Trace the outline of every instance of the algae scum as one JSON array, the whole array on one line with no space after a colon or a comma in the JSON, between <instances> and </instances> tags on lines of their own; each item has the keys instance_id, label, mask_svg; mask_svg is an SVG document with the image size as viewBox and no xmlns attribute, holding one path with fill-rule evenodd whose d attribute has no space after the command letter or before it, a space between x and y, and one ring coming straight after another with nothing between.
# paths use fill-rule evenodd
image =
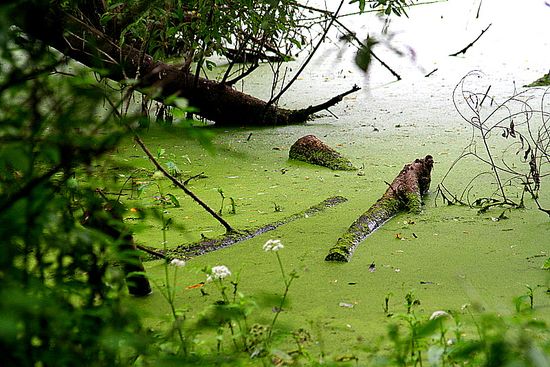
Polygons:
<instances>
[{"instance_id":1,"label":"algae scum","mask_svg":"<svg viewBox=\"0 0 550 367\"><path fill-rule=\"evenodd\" d=\"M213 285L195 286L205 281L204 268L225 264L233 273L230 279L238 284L238 292L254 299L258 306L251 315L251 322L269 325L284 287L276 257L261 250L267 239L280 239L285 248L278 252L287 274L294 270L298 276L289 292L290 301L279 316L280 337L300 328L307 329L315 341L315 348L340 356L359 354L386 332L388 324L395 321L386 315L406 312L406 294L413 294L419 302L415 307L416 316L426 319L436 310L461 311L465 304L477 305L480 310L506 316L515 312L514 298L534 289L534 318L550 321L549 271L541 269L550 252L550 220L526 195L524 209L508 210L496 207L480 214L473 208L446 205L436 193L437 186L471 140L473 128L459 116L452 102L452 89L468 71L482 68L488 76L473 87L483 93L492 84L491 95L502 99L514 93L513 85L526 85L547 71L546 59L533 57L526 63L521 50L501 58L503 40L522 39L515 47L529 47L529 40L537 40L537 51L550 48L547 37L535 37L545 22L530 22L523 36L515 26L512 35L507 18L497 11L481 13L502 16L478 44L463 58L448 58L448 54L472 39L458 39L457 10L466 11L460 2L453 3L456 9L435 5L428 10L411 9L410 20L400 20L392 25L398 29L402 25L404 41L426 40L425 44L413 44L425 69L439 68L427 79L418 67L403 59L391 61L409 74L404 80L390 84L383 68L374 64L368 81L353 65L324 54L286 96L285 107L298 108L325 100L355 83L366 86L363 91L347 97L330 111L340 118L327 114L305 125L256 129L247 128L190 130L174 127L169 129L153 128L141 136L152 152L162 151L161 164L177 168L183 180L203 172L206 177L190 181L188 187L217 211L236 229L249 232L297 216L276 228L230 246L192 258L176 273L175 305L186 313L187 321L196 320L198 314L220 298ZM143 168L137 181L146 182L136 195L123 197L128 205L156 208L170 224L164 234L159 220L134 218L127 221L134 226L138 244L169 249L225 234L223 227L165 179L152 180L153 168L143 153L129 141L112 158L113 163ZM380 198L404 165L427 154L434 157L431 189L420 214L399 214L382 226L358 246L350 263L327 263L323 258L350 225ZM289 149L296 140L311 133L349 159L357 171L336 171L288 159ZM127 301L146 316L152 327L164 327L169 308L160 291L166 284L163 260L145 262L146 270L157 290L149 297ZM464 158L445 179L446 186L459 194L477 173L491 171L477 160ZM470 195L485 196L495 193L491 174L482 176L487 179L468 191ZM264 79L244 85L245 90L264 99L270 93ZM306 211L331 197L343 197L348 200L309 216ZM540 200L547 209L550 205L547 176L542 178ZM440 41L425 36L419 24L442 30ZM489 144L499 157L511 144L491 140ZM211 138L211 145L201 145L197 136ZM521 197L521 190L509 191L515 201ZM179 205L160 200L173 195ZM266 77L270 67L262 66Z\"/></svg>"},{"instance_id":2,"label":"algae scum","mask_svg":"<svg viewBox=\"0 0 550 367\"><path fill-rule=\"evenodd\" d=\"M287 273L295 270L298 275L290 291L290 299L279 319L283 330L307 329L317 342L322 341L328 352L337 354L358 353L365 345L386 333L386 326L393 321L386 314L405 312L404 297L412 291L421 302L416 311L420 318L428 318L434 310L460 310L464 304L480 304L485 311L506 314L514 313L513 298L526 293L526 284L535 288L536 317L549 320L550 298L545 292L548 286L548 272L540 269L549 254L547 239L550 234L549 219L529 202L527 209L507 212L506 219L495 221L503 210L495 209L481 215L472 209L435 203L435 193L428 194L421 214L401 214L389 221L359 245L351 262L344 264L327 263L323 258L353 221L377 200L387 188L385 181L391 181L410 158L428 151L438 152L432 178L433 190L461 147L432 141L423 134L418 138L410 137L407 147L391 150L378 132L360 127L343 128L315 122L310 126L263 129L213 130L213 152L186 136L181 129L152 129L142 137L153 151L166 147L164 163L173 161L186 177L205 171L206 178L191 181L188 187L213 208L221 210L223 217L235 228L250 232L288 218L295 219L258 236L222 249L192 258L176 275L176 306L186 310L187 317L192 320L205 308L218 300L217 289L208 283L199 289L192 287L205 281L204 268L223 264L233 271L232 281L238 282L238 291L258 301L258 307L250 318L255 322L268 325L283 287L276 259L261 248L268 239L280 239L285 246L279 253ZM176 197L180 206L165 205L163 215L172 222L166 233L168 249L222 235L225 229L190 199L163 179L156 179L163 195L170 193ZM312 129L348 155L362 171L337 171L288 160L288 149L296 139ZM147 273L155 285L156 291L147 298L128 300L144 315L152 327L162 327L169 308L159 289L164 287L164 261L158 260L145 263ZM130 220L136 227L136 239L139 244L163 248L162 226L157 220ZM113 158L142 167L151 167L142 153L129 143ZM141 192L139 199L128 200L129 204L160 208L157 185L150 185ZM306 210L333 196L346 197L346 201L325 210L308 214ZM227 199L222 208L220 190L235 201L234 209ZM388 311L384 311L384 300L389 294ZM436 140L450 138L454 134L439 135ZM151 168L143 179L151 180ZM407 126L394 129L399 134Z\"/></svg>"}]
</instances>

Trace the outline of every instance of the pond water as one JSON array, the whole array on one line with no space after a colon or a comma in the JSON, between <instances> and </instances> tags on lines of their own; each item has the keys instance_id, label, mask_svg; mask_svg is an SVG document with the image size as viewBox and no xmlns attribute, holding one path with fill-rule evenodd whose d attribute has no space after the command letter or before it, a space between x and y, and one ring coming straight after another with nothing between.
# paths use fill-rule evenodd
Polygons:
<instances>
[{"instance_id":1,"label":"pond water","mask_svg":"<svg viewBox=\"0 0 550 367\"><path fill-rule=\"evenodd\" d=\"M328 113L304 125L266 128L207 129L214 144L210 151L181 130L167 131L154 128L142 137L154 152L160 147L188 176L203 172L209 177L191 182L190 188L213 207L220 207L219 188L236 202L236 214L228 213L229 200L225 200L224 216L234 227L242 229L265 224L305 209L335 194L345 196L349 201L314 216L298 220L253 239L194 259L177 273L176 303L188 309L190 317L217 299L215 289L207 286L208 296L184 288L204 280L203 266L227 265L239 280L239 291L260 301L262 295L282 294L283 285L275 256L262 251L262 243L271 238L279 238L286 247L279 253L287 272L295 268L299 275L290 292L291 302L280 316L281 325L291 328L307 327L333 353L355 352L384 333L389 320L383 310L384 297L390 293L390 312L404 312L404 296L412 290L421 302L416 312L426 319L434 310L460 310L464 304L480 304L486 311L507 314L514 312L513 297L525 294L527 284L535 288L536 317L550 320L549 275L540 268L550 252L550 219L527 200L525 209L506 212L508 219L496 221L503 208L479 214L474 209L436 203L435 188L471 138L471 127L456 113L451 94L458 81L471 70L481 70L485 77L473 79L472 87L484 92L491 84L491 95L500 100L548 72L550 7L543 0L511 1L484 1L476 18L479 1L451 1L412 7L407 18L393 19L388 30L395 33L392 42L408 54L400 58L382 45L373 50L404 78L398 82L375 61L367 76L353 64L353 50L339 43L328 43L281 102L281 107L300 108L319 103L358 84L364 89L345 98ZM354 220L380 197L404 164L428 154L435 158L431 192L421 215L402 214L390 221L361 244L349 264L335 264L323 262L328 250ZM181 208L168 208L166 214L176 225L166 233L169 247L224 233L222 228L187 197L165 183L164 190L179 197ZM338 172L288 161L288 148L299 137L312 133L350 158L361 172ZM129 301L146 315L151 325L159 325L168 308L158 289L151 297ZM345 18L346 24L361 37L379 34L383 24L375 15ZM270 69L268 65L238 88L266 100L269 96ZM456 168L448 184L459 191L472 172L489 169L476 161L468 161ZM137 242L161 247L162 237L159 223L150 223L136 234ZM131 161L136 166L150 167L140 151L130 143L122 147L114 159ZM165 280L162 262L147 262L147 273L161 286ZM255 321L268 323L272 316L271 305L255 310ZM491 23L489 30L461 57L448 57L475 39ZM541 191L541 203L550 207L546 178ZM141 199L151 205L155 192L147 189ZM377 265L374 272L368 271L371 263ZM505 146L495 141L494 150ZM298 62L287 65L296 71ZM436 68L430 77L424 76Z\"/></svg>"}]
</instances>

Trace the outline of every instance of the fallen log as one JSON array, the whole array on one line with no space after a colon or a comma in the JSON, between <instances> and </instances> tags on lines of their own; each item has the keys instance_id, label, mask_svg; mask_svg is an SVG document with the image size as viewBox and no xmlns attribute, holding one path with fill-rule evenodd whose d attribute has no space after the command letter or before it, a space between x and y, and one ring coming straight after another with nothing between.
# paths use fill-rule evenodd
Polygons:
<instances>
[{"instance_id":1,"label":"fallen log","mask_svg":"<svg viewBox=\"0 0 550 367\"><path fill-rule=\"evenodd\" d=\"M337 196L328 198L306 210L296 213L277 221L262 226L247 230L244 230L227 233L223 236L215 238L206 238L200 241L193 243L180 245L166 251L142 245L138 247L146 252L151 256L146 257L146 260L153 260L157 258L171 258L187 259L230 246L237 243L250 239L267 232L275 229L282 225L292 222L298 219L310 217L324 210L335 206L347 201L347 199L341 196Z\"/></svg>"},{"instance_id":2,"label":"fallen log","mask_svg":"<svg viewBox=\"0 0 550 367\"><path fill-rule=\"evenodd\" d=\"M341 101L347 95L361 89L357 85L325 102L304 108L294 110L278 107L272 102L267 102L234 89L229 83L221 83L198 76L179 66L167 64L158 60L129 44L120 45L116 39L105 33L84 18L81 19L53 5L44 15L44 26L36 27L35 22L18 24L28 37L36 39L56 49L65 55L87 66L101 71L102 76L118 82L132 82L133 88L162 102L175 96L182 97L188 100L189 105L197 109L196 114L221 126L267 126L297 124L305 123L319 112L325 110ZM33 9L28 9L27 13L34 13Z\"/></svg>"},{"instance_id":3,"label":"fallen log","mask_svg":"<svg viewBox=\"0 0 550 367\"><path fill-rule=\"evenodd\" d=\"M356 170L351 161L344 157L338 152L323 142L313 135L306 135L295 142L291 147L289 153L289 158L306 162L308 163L327 167L333 170Z\"/></svg>"},{"instance_id":4,"label":"fallen log","mask_svg":"<svg viewBox=\"0 0 550 367\"><path fill-rule=\"evenodd\" d=\"M428 191L431 179L431 172L433 165L433 160L432 156L428 155L422 159L416 159L413 163L405 165L404 167L388 188L381 198L356 220L352 224L339 240L330 250L324 261L345 262L349 262L357 246L369 235L399 212L405 210L415 213L421 212L422 196Z\"/></svg>"}]
</instances>

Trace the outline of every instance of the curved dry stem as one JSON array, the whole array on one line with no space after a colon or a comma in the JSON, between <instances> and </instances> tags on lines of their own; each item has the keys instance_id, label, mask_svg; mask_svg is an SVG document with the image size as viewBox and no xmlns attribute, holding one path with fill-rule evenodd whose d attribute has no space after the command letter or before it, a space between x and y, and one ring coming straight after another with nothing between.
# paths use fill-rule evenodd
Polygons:
<instances>
[{"instance_id":1,"label":"curved dry stem","mask_svg":"<svg viewBox=\"0 0 550 367\"><path fill-rule=\"evenodd\" d=\"M531 88L517 91L500 102L493 96L489 96L490 86L479 92L466 86L469 78L484 76L480 71L474 70L465 75L457 84L452 92L453 104L460 117L472 127L472 135L467 145L445 174L438 188L437 200L441 196L446 203L468 203L469 207L479 201L470 196L475 183L481 177L488 174L494 177L496 189L489 198L499 198L490 206L507 205L521 208L525 191L530 192L539 209L546 212L537 200L542 178L550 175L548 168L550 161L549 153L550 141L550 114L544 109L550 89ZM471 157L489 170L474 175L464 186L460 195L454 194L444 184L460 162ZM515 186L521 200L519 204L510 199L510 194ZM510 143L500 151L498 145L505 141ZM534 108L533 101L540 99L540 107ZM540 120L534 118L540 115ZM478 153L478 146L482 148Z\"/></svg>"}]
</instances>

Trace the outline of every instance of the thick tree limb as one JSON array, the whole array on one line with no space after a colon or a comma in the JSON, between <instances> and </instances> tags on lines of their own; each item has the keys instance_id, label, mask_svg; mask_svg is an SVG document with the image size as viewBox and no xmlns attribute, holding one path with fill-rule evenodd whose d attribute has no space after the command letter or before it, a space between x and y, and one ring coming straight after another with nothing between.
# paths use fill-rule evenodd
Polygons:
<instances>
[{"instance_id":1,"label":"thick tree limb","mask_svg":"<svg viewBox=\"0 0 550 367\"><path fill-rule=\"evenodd\" d=\"M433 165L433 158L428 154L424 159L416 159L413 163L405 165L399 174L390 185L381 198L357 219L356 219L343 236L338 239L336 244L330 249L325 261L349 262L357 246L369 235L384 223L390 219L400 211L407 209L412 212L417 213L421 211L421 197L428 191L431 179L431 172Z\"/></svg>"},{"instance_id":2,"label":"thick tree limb","mask_svg":"<svg viewBox=\"0 0 550 367\"><path fill-rule=\"evenodd\" d=\"M239 125L266 126L305 123L319 109L311 108L296 110L280 108L254 97L235 90L231 86L196 76L175 66L156 61L152 57L129 45L119 46L115 41L95 27L74 16L59 11L46 15L63 24L57 28L65 30L63 34L59 32L41 32L36 29L29 29L28 34L32 37L40 40L87 66L101 70L104 76L119 82L134 78L138 79L137 89L152 95L159 100L175 95L187 99L191 105L200 110L197 114L220 125ZM334 98L322 105L325 109L339 102L341 98Z\"/></svg>"}]
</instances>

